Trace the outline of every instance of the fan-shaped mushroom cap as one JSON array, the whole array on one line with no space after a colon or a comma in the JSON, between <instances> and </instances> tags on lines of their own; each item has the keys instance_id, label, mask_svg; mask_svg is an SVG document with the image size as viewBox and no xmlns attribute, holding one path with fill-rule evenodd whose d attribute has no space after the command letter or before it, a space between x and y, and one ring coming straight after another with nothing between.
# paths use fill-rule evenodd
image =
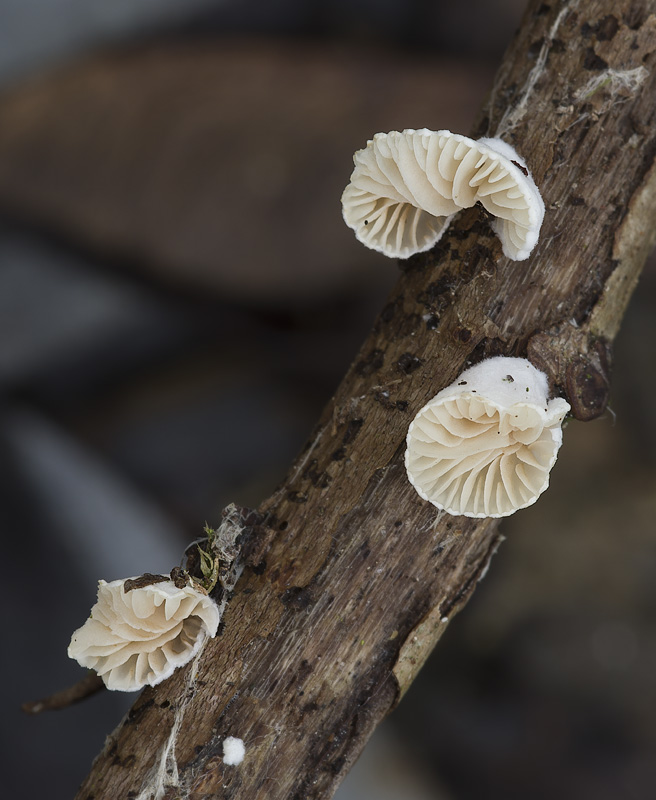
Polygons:
<instances>
[{"instance_id":1,"label":"fan-shaped mushroom cap","mask_svg":"<svg viewBox=\"0 0 656 800\"><path fill-rule=\"evenodd\" d=\"M462 373L455 382L441 391L420 410L411 424L407 436L406 465L409 479L421 497L451 514L473 517L503 517L534 503L548 485L550 472L562 441L561 423L570 406L563 398L548 399L547 377L528 361L520 358L496 357L484 361Z\"/></svg>"},{"instance_id":2,"label":"fan-shaped mushroom cap","mask_svg":"<svg viewBox=\"0 0 656 800\"><path fill-rule=\"evenodd\" d=\"M379 133L354 155L355 169L342 196L343 218L363 244L390 257L406 258L415 253L430 249L441 237L451 218L459 209L471 207L478 201L496 217L493 227L502 244L504 255L514 260L526 259L536 243L544 214L544 205L539 192L524 162L510 145L498 139L481 139L477 141L445 130L437 131L408 129L401 132Z\"/></svg>"},{"instance_id":3,"label":"fan-shaped mushroom cap","mask_svg":"<svg viewBox=\"0 0 656 800\"><path fill-rule=\"evenodd\" d=\"M98 598L89 618L73 635L67 654L85 667L93 669L100 675L108 689L124 691L136 691L146 685L154 686L169 677L177 667L183 666L198 652L206 636L214 637L220 618L218 606L208 597L190 586L180 589L170 580L124 592L125 579L108 583L101 579L98 586Z\"/></svg>"}]
</instances>

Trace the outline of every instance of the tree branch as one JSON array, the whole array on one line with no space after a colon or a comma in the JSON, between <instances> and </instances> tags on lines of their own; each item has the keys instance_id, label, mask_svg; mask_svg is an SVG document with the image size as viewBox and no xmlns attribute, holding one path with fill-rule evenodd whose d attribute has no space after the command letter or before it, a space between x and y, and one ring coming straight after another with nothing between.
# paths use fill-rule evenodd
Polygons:
<instances>
[{"instance_id":1,"label":"tree branch","mask_svg":"<svg viewBox=\"0 0 656 800\"><path fill-rule=\"evenodd\" d=\"M545 198L547 212L538 249L526 263L505 260L480 208L461 213L437 247L402 264L403 274L355 360L283 484L260 508L276 534L264 563L244 574L226 611L222 633L209 643L199 660L158 687L144 691L96 761L78 798L214 797L277 800L330 797L377 724L398 701L450 621L470 597L501 540L497 521L447 516L420 499L406 479L403 463L404 439L414 413L471 362L493 354L527 355L548 372L555 389L570 399L576 417L588 420L602 413L608 400L610 347L656 231L656 20L649 3L630 0L544 3L534 0L501 66L490 101L473 135L502 133L526 159ZM245 740L246 758L239 767L223 766L221 741L231 735Z\"/></svg>"}]
</instances>

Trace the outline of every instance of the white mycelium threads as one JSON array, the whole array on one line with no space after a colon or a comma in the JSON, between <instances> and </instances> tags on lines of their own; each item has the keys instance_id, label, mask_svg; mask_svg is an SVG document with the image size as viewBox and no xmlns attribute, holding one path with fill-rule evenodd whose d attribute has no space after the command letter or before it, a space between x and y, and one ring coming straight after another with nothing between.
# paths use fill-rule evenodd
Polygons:
<instances>
[{"instance_id":1,"label":"white mycelium threads","mask_svg":"<svg viewBox=\"0 0 656 800\"><path fill-rule=\"evenodd\" d=\"M562 398L548 399L547 377L526 359L497 357L486 360L463 372L454 383L440 392L421 409L410 426L407 438L406 465L409 479L421 497L451 514L473 517L503 517L534 503L548 485L550 472L562 441L561 422L571 406Z\"/></svg>"},{"instance_id":2,"label":"white mycelium threads","mask_svg":"<svg viewBox=\"0 0 656 800\"><path fill-rule=\"evenodd\" d=\"M499 139L481 139L477 141L445 130L437 131L410 129L376 134L363 149L354 154L355 169L342 196L343 218L363 244L390 257L407 258L412 254L428 250L439 240L453 215L460 209L471 207L478 201L495 217L492 226L501 241L504 255L514 260L526 260L536 243L544 215L544 203L524 161L511 146Z\"/></svg>"}]
</instances>

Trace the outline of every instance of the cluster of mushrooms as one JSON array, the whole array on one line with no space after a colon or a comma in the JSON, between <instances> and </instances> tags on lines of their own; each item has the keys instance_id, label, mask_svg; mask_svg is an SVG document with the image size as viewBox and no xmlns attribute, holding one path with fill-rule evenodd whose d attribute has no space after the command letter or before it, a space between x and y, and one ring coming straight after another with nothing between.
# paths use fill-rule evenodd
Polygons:
<instances>
[{"instance_id":1,"label":"cluster of mushrooms","mask_svg":"<svg viewBox=\"0 0 656 800\"><path fill-rule=\"evenodd\" d=\"M545 489L562 440L561 424L570 407L563 398L550 399L547 377L524 358L495 357L471 367L427 403L411 423L407 437L406 466L409 479L421 497L450 514L474 517L504 517L533 503ZM390 257L404 258L431 248L443 234L453 214L479 202L494 216L493 226L507 258L526 260L537 241L544 214L542 198L523 160L509 144L497 139L474 140L448 131L435 132L424 129L378 134L354 156L355 168L342 198L344 220L363 244ZM198 654L207 638L216 635L222 611L204 586L180 571L176 579L99 581L97 601L84 625L74 633L67 653L82 665L95 670L109 689L132 691L158 684ZM208 555L207 574L217 569Z\"/></svg>"},{"instance_id":2,"label":"cluster of mushrooms","mask_svg":"<svg viewBox=\"0 0 656 800\"><path fill-rule=\"evenodd\" d=\"M562 440L561 423L571 406L562 398L549 399L548 378L525 358L495 357L471 367L427 403L419 412L409 428L405 463L409 479L421 497L450 514L474 517L504 517L535 502L545 489ZM431 248L443 234L453 214L478 202L495 217L491 226L500 239L504 255L513 260L526 260L536 244L544 215L544 203L523 159L503 140L484 138L476 141L450 131L407 130L375 135L354 157L355 169L342 196L343 218L363 244L390 257L404 258Z\"/></svg>"}]
</instances>

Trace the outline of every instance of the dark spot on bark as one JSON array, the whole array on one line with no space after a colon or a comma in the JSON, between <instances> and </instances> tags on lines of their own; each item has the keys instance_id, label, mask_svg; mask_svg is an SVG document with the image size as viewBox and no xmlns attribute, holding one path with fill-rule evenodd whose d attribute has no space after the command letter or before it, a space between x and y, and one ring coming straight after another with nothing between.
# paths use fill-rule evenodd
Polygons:
<instances>
[{"instance_id":1,"label":"dark spot on bark","mask_svg":"<svg viewBox=\"0 0 656 800\"><path fill-rule=\"evenodd\" d=\"M335 761L330 764L328 768L330 772L334 775L338 775L342 770L346 763L346 756L339 756Z\"/></svg>"},{"instance_id":2,"label":"dark spot on bark","mask_svg":"<svg viewBox=\"0 0 656 800\"><path fill-rule=\"evenodd\" d=\"M309 480L315 488L323 489L327 488L331 481L331 477L324 471L319 472L317 469L318 462L314 458L303 473L303 477Z\"/></svg>"},{"instance_id":3,"label":"dark spot on bark","mask_svg":"<svg viewBox=\"0 0 656 800\"><path fill-rule=\"evenodd\" d=\"M620 26L619 22L615 16L610 14L603 18L595 27L595 31L598 39L601 41L611 41L617 33Z\"/></svg>"},{"instance_id":4,"label":"dark spot on bark","mask_svg":"<svg viewBox=\"0 0 656 800\"><path fill-rule=\"evenodd\" d=\"M581 34L583 38L589 38L594 34L593 27L588 22L584 22L580 29Z\"/></svg>"},{"instance_id":5,"label":"dark spot on bark","mask_svg":"<svg viewBox=\"0 0 656 800\"><path fill-rule=\"evenodd\" d=\"M606 70L608 66L607 62L596 54L593 48L588 48L586 51L583 63L583 68L588 70L597 71Z\"/></svg>"},{"instance_id":6,"label":"dark spot on bark","mask_svg":"<svg viewBox=\"0 0 656 800\"><path fill-rule=\"evenodd\" d=\"M427 309L440 311L448 305L450 300L442 296L452 293L458 282L457 277L448 271L436 281L428 285L417 297L417 301Z\"/></svg>"},{"instance_id":7,"label":"dark spot on bark","mask_svg":"<svg viewBox=\"0 0 656 800\"><path fill-rule=\"evenodd\" d=\"M586 204L584 198L575 195L571 195L569 199L570 204L573 206L585 206Z\"/></svg>"},{"instance_id":8,"label":"dark spot on bark","mask_svg":"<svg viewBox=\"0 0 656 800\"><path fill-rule=\"evenodd\" d=\"M557 53L562 53L566 51L566 47L563 41L559 39L553 39L550 47L552 52Z\"/></svg>"},{"instance_id":9,"label":"dark spot on bark","mask_svg":"<svg viewBox=\"0 0 656 800\"><path fill-rule=\"evenodd\" d=\"M486 337L476 346L470 356L471 363L475 364L484 359L499 355L508 355L507 346L502 340L496 337Z\"/></svg>"},{"instance_id":10,"label":"dark spot on bark","mask_svg":"<svg viewBox=\"0 0 656 800\"><path fill-rule=\"evenodd\" d=\"M118 766L122 768L128 769L132 767L136 762L136 757L134 753L133 753L120 760L116 755L111 764Z\"/></svg>"},{"instance_id":11,"label":"dark spot on bark","mask_svg":"<svg viewBox=\"0 0 656 800\"><path fill-rule=\"evenodd\" d=\"M381 320L386 323L390 322L395 315L398 307L397 305L397 301L393 301L395 302L388 303L383 309L380 315Z\"/></svg>"},{"instance_id":12,"label":"dark spot on bark","mask_svg":"<svg viewBox=\"0 0 656 800\"><path fill-rule=\"evenodd\" d=\"M426 328L429 330L433 330L437 329L440 320L439 316L435 315L431 315L426 321Z\"/></svg>"},{"instance_id":13,"label":"dark spot on bark","mask_svg":"<svg viewBox=\"0 0 656 800\"><path fill-rule=\"evenodd\" d=\"M460 342L466 343L470 341L472 334L470 330L465 328L461 328L456 333L456 337Z\"/></svg>"},{"instance_id":14,"label":"dark spot on bark","mask_svg":"<svg viewBox=\"0 0 656 800\"><path fill-rule=\"evenodd\" d=\"M539 54L545 41L543 37L532 42L528 49L528 53L529 57L534 58Z\"/></svg>"},{"instance_id":15,"label":"dark spot on bark","mask_svg":"<svg viewBox=\"0 0 656 800\"><path fill-rule=\"evenodd\" d=\"M402 520L398 520L394 522L394 527L396 528L400 528L403 524Z\"/></svg>"},{"instance_id":16,"label":"dark spot on bark","mask_svg":"<svg viewBox=\"0 0 656 800\"><path fill-rule=\"evenodd\" d=\"M488 270L495 266L495 261L496 257L493 249L477 242L473 249L473 251L478 259L489 262L491 262L484 267ZM471 276L467 272L467 277L473 277L479 271L480 267L475 264L472 264ZM517 163L517 165L523 172L524 169L521 165ZM528 174L527 170L524 174Z\"/></svg>"},{"instance_id":17,"label":"dark spot on bark","mask_svg":"<svg viewBox=\"0 0 656 800\"><path fill-rule=\"evenodd\" d=\"M409 375L417 369L423 364L423 361L417 357L407 352L402 354L397 363L397 369L404 374Z\"/></svg>"},{"instance_id":18,"label":"dark spot on bark","mask_svg":"<svg viewBox=\"0 0 656 800\"><path fill-rule=\"evenodd\" d=\"M304 681L312 672L312 667L307 659L303 659L299 665L298 674L298 678L299 682Z\"/></svg>"},{"instance_id":19,"label":"dark spot on bark","mask_svg":"<svg viewBox=\"0 0 656 800\"><path fill-rule=\"evenodd\" d=\"M267 567L267 563L266 559L262 559L260 562L251 566L253 573L257 575L261 575L265 572Z\"/></svg>"},{"instance_id":20,"label":"dark spot on bark","mask_svg":"<svg viewBox=\"0 0 656 800\"><path fill-rule=\"evenodd\" d=\"M435 253L431 252L418 253L411 256L407 260L399 259L397 265L400 271L406 274L417 272L421 272L432 267L439 260L440 244L437 244Z\"/></svg>"},{"instance_id":21,"label":"dark spot on bark","mask_svg":"<svg viewBox=\"0 0 656 800\"><path fill-rule=\"evenodd\" d=\"M432 554L435 557L439 556L443 552L445 548L444 545L440 544L434 550Z\"/></svg>"},{"instance_id":22,"label":"dark spot on bark","mask_svg":"<svg viewBox=\"0 0 656 800\"><path fill-rule=\"evenodd\" d=\"M400 401L396 401L395 406L398 410L404 412L407 410L408 406L408 402L406 401L398 400Z\"/></svg>"},{"instance_id":23,"label":"dark spot on bark","mask_svg":"<svg viewBox=\"0 0 656 800\"><path fill-rule=\"evenodd\" d=\"M404 297L401 295L394 300L386 305L374 324L374 331L379 331L394 320L395 324L394 329L386 334L394 339L409 335L417 329L420 324L420 319L418 315L404 313L403 308Z\"/></svg>"},{"instance_id":24,"label":"dark spot on bark","mask_svg":"<svg viewBox=\"0 0 656 800\"><path fill-rule=\"evenodd\" d=\"M358 363L355 369L356 373L364 377L368 376L374 373L382 367L384 362L384 352L379 349L374 349L361 360Z\"/></svg>"},{"instance_id":25,"label":"dark spot on bark","mask_svg":"<svg viewBox=\"0 0 656 800\"><path fill-rule=\"evenodd\" d=\"M303 504L307 502L308 499L307 494L299 491L289 491L287 494L287 498L292 502L299 504Z\"/></svg>"},{"instance_id":26,"label":"dark spot on bark","mask_svg":"<svg viewBox=\"0 0 656 800\"><path fill-rule=\"evenodd\" d=\"M170 578L174 585L179 589L184 589L188 583L188 579L186 573L181 567L177 566L173 567L170 573Z\"/></svg>"},{"instance_id":27,"label":"dark spot on bark","mask_svg":"<svg viewBox=\"0 0 656 800\"><path fill-rule=\"evenodd\" d=\"M340 461L344 459L346 455L346 451L344 447L340 447L331 454L331 461Z\"/></svg>"},{"instance_id":28,"label":"dark spot on bark","mask_svg":"<svg viewBox=\"0 0 656 800\"><path fill-rule=\"evenodd\" d=\"M194 750L196 754L197 755L201 753L204 749L205 746L201 744L202 745L199 745L195 746Z\"/></svg>"},{"instance_id":29,"label":"dark spot on bark","mask_svg":"<svg viewBox=\"0 0 656 800\"><path fill-rule=\"evenodd\" d=\"M280 599L284 605L294 611L304 611L314 602L314 598L311 589L307 587L294 586L289 588L281 595Z\"/></svg>"},{"instance_id":30,"label":"dark spot on bark","mask_svg":"<svg viewBox=\"0 0 656 800\"><path fill-rule=\"evenodd\" d=\"M342 441L342 445L346 445L354 441L360 430L363 424L363 419L353 419L348 422L347 428Z\"/></svg>"},{"instance_id":31,"label":"dark spot on bark","mask_svg":"<svg viewBox=\"0 0 656 800\"><path fill-rule=\"evenodd\" d=\"M147 709L154 705L154 699L149 699L140 705L136 705L132 707L128 713L127 718L127 723L132 724L136 722L143 714Z\"/></svg>"},{"instance_id":32,"label":"dark spot on bark","mask_svg":"<svg viewBox=\"0 0 656 800\"><path fill-rule=\"evenodd\" d=\"M394 404L389 398L389 392L385 390L378 390L373 393L373 397L375 401L381 404L384 408L389 409L394 408Z\"/></svg>"},{"instance_id":33,"label":"dark spot on bark","mask_svg":"<svg viewBox=\"0 0 656 800\"><path fill-rule=\"evenodd\" d=\"M303 715L307 713L311 713L317 711L321 707L314 701L310 701L312 702L307 703L301 708L301 712Z\"/></svg>"},{"instance_id":34,"label":"dark spot on bark","mask_svg":"<svg viewBox=\"0 0 656 800\"><path fill-rule=\"evenodd\" d=\"M572 413L575 418L582 421L587 421L597 418L604 412L608 402L610 390L610 382L608 377L586 358L582 358L574 363L569 365L566 371L566 388L569 401L572 407Z\"/></svg>"},{"instance_id":35,"label":"dark spot on bark","mask_svg":"<svg viewBox=\"0 0 656 800\"><path fill-rule=\"evenodd\" d=\"M371 553L371 549L368 542L366 541L361 545L360 550L360 554L362 555L363 561L367 559Z\"/></svg>"},{"instance_id":36,"label":"dark spot on bark","mask_svg":"<svg viewBox=\"0 0 656 800\"><path fill-rule=\"evenodd\" d=\"M518 162L514 160L511 160L511 163L517 167L525 176L528 176L528 170Z\"/></svg>"},{"instance_id":37,"label":"dark spot on bark","mask_svg":"<svg viewBox=\"0 0 656 800\"><path fill-rule=\"evenodd\" d=\"M415 314L402 315L398 322L398 326L394 338L397 339L409 336L418 330L421 323L421 319L419 315Z\"/></svg>"},{"instance_id":38,"label":"dark spot on bark","mask_svg":"<svg viewBox=\"0 0 656 800\"><path fill-rule=\"evenodd\" d=\"M536 13L536 16L542 16L546 14L551 10L551 6L550 5L546 3L542 3L538 9Z\"/></svg>"},{"instance_id":39,"label":"dark spot on bark","mask_svg":"<svg viewBox=\"0 0 656 800\"><path fill-rule=\"evenodd\" d=\"M623 18L625 24L632 30L638 30L645 23L648 11L647 13L641 4L635 3L630 6L629 7L628 11Z\"/></svg>"},{"instance_id":40,"label":"dark spot on bark","mask_svg":"<svg viewBox=\"0 0 656 800\"><path fill-rule=\"evenodd\" d=\"M164 709L168 708L171 704L169 700L165 700L167 701L163 701L160 705L160 708Z\"/></svg>"},{"instance_id":41,"label":"dark spot on bark","mask_svg":"<svg viewBox=\"0 0 656 800\"><path fill-rule=\"evenodd\" d=\"M137 588L142 588L169 580L169 576L147 573L145 573L137 578L125 580L123 587L124 593L127 593Z\"/></svg>"},{"instance_id":42,"label":"dark spot on bark","mask_svg":"<svg viewBox=\"0 0 656 800\"><path fill-rule=\"evenodd\" d=\"M288 521L284 520L279 525L279 530L283 531L287 529L288 527Z\"/></svg>"}]
</instances>

